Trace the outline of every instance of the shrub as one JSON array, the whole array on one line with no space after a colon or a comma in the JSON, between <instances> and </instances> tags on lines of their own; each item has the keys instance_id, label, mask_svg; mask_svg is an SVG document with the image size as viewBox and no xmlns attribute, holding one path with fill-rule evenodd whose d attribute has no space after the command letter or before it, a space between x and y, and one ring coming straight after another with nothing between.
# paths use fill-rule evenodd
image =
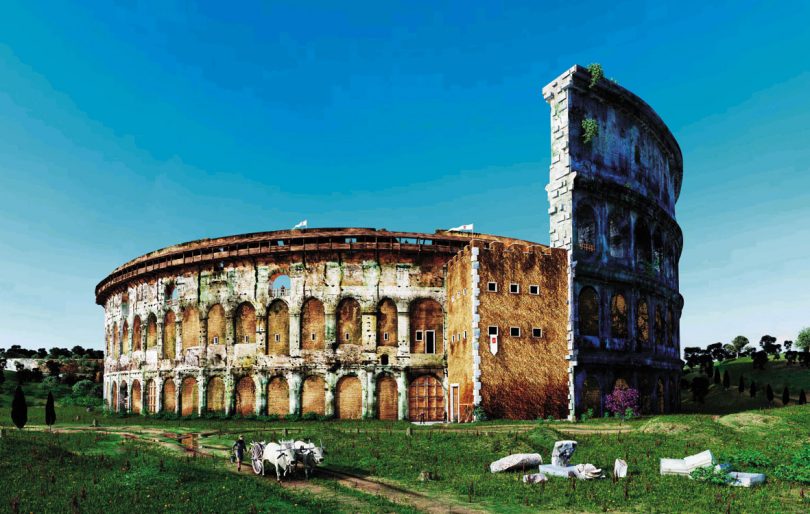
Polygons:
<instances>
[{"instance_id":1,"label":"shrub","mask_svg":"<svg viewBox=\"0 0 810 514\"><path fill-rule=\"evenodd\" d=\"M59 383L58 378L54 376L48 376L43 379L42 385L44 389L50 392L54 390L58 387Z\"/></svg>"},{"instance_id":2,"label":"shrub","mask_svg":"<svg viewBox=\"0 0 810 514\"><path fill-rule=\"evenodd\" d=\"M72 385L72 395L76 397L91 396L95 396L97 391L96 384L89 380L81 380Z\"/></svg>"},{"instance_id":3,"label":"shrub","mask_svg":"<svg viewBox=\"0 0 810 514\"><path fill-rule=\"evenodd\" d=\"M799 395L798 405L802 405L806 404L806 395L804 389L801 389Z\"/></svg>"},{"instance_id":4,"label":"shrub","mask_svg":"<svg viewBox=\"0 0 810 514\"><path fill-rule=\"evenodd\" d=\"M731 381L730 376L728 370L725 370L723 374L723 378L722 383L724 389L729 389Z\"/></svg>"},{"instance_id":5,"label":"shrub","mask_svg":"<svg viewBox=\"0 0 810 514\"><path fill-rule=\"evenodd\" d=\"M744 378L741 374L740 376L738 390L739 394L742 394L745 390L745 385Z\"/></svg>"},{"instance_id":6,"label":"shrub","mask_svg":"<svg viewBox=\"0 0 810 514\"><path fill-rule=\"evenodd\" d=\"M19 384L15 390L15 391L12 403L12 409L11 414L12 420L18 429L22 429L27 422L27 406L22 388Z\"/></svg>"},{"instance_id":7,"label":"shrub","mask_svg":"<svg viewBox=\"0 0 810 514\"><path fill-rule=\"evenodd\" d=\"M692 479L718 485L725 485L731 482L732 480L730 476L727 472L713 467L705 467L697 468L689 474Z\"/></svg>"},{"instance_id":8,"label":"shrub","mask_svg":"<svg viewBox=\"0 0 810 514\"><path fill-rule=\"evenodd\" d=\"M785 386L782 393L782 404L784 405L788 405L790 398L789 390L787 386Z\"/></svg>"},{"instance_id":9,"label":"shrub","mask_svg":"<svg viewBox=\"0 0 810 514\"><path fill-rule=\"evenodd\" d=\"M638 407L639 395L637 390L632 388L622 388L616 387L612 393L606 396L605 403L607 410L616 416L625 418L629 410L634 415L638 415Z\"/></svg>"},{"instance_id":10,"label":"shrub","mask_svg":"<svg viewBox=\"0 0 810 514\"><path fill-rule=\"evenodd\" d=\"M604 73L601 64L597 63L592 63L586 67L591 76L589 88L594 88L598 81L604 77Z\"/></svg>"},{"instance_id":11,"label":"shrub","mask_svg":"<svg viewBox=\"0 0 810 514\"><path fill-rule=\"evenodd\" d=\"M293 414L289 414L285 415L283 419L286 421L291 422L299 421L302 417L298 414L292 413Z\"/></svg>"},{"instance_id":12,"label":"shrub","mask_svg":"<svg viewBox=\"0 0 810 514\"><path fill-rule=\"evenodd\" d=\"M752 380L751 383L749 391L750 397L755 397L757 393L757 386L756 382Z\"/></svg>"},{"instance_id":13,"label":"shrub","mask_svg":"<svg viewBox=\"0 0 810 514\"><path fill-rule=\"evenodd\" d=\"M54 405L54 398L52 392L49 391L45 408L45 422L49 429L55 424L56 420L56 415ZM47 378L53 378L52 376Z\"/></svg>"},{"instance_id":14,"label":"shrub","mask_svg":"<svg viewBox=\"0 0 810 514\"><path fill-rule=\"evenodd\" d=\"M314 421L318 420L319 416L317 413L313 412L307 412L302 415L300 419L304 421Z\"/></svg>"},{"instance_id":15,"label":"shrub","mask_svg":"<svg viewBox=\"0 0 810 514\"><path fill-rule=\"evenodd\" d=\"M783 464L777 467L774 471L774 475L783 480L804 483L810 483L810 445L805 445L793 455L789 464Z\"/></svg>"},{"instance_id":16,"label":"shrub","mask_svg":"<svg viewBox=\"0 0 810 514\"><path fill-rule=\"evenodd\" d=\"M721 377L720 373L719 368L715 367L713 371L713 382L718 385L721 384Z\"/></svg>"},{"instance_id":17,"label":"shrub","mask_svg":"<svg viewBox=\"0 0 810 514\"><path fill-rule=\"evenodd\" d=\"M696 401L700 403L703 403L708 392L709 388L709 381L707 377L701 375L692 380L691 389L693 401Z\"/></svg>"},{"instance_id":18,"label":"shrub","mask_svg":"<svg viewBox=\"0 0 810 514\"><path fill-rule=\"evenodd\" d=\"M475 407L473 411L474 419L477 421L488 421L489 417L486 411L480 405Z\"/></svg>"},{"instance_id":19,"label":"shrub","mask_svg":"<svg viewBox=\"0 0 810 514\"><path fill-rule=\"evenodd\" d=\"M738 450L738 451L726 454L724 454L722 460L726 461L732 465L734 469L739 469L746 467L766 468L772 465L771 459L761 452L757 450Z\"/></svg>"},{"instance_id":20,"label":"shrub","mask_svg":"<svg viewBox=\"0 0 810 514\"><path fill-rule=\"evenodd\" d=\"M582 120L582 124L581 125L583 130L582 137L583 143L587 144L591 143L593 139L599 135L599 129L597 121L593 118L587 118Z\"/></svg>"},{"instance_id":21,"label":"shrub","mask_svg":"<svg viewBox=\"0 0 810 514\"><path fill-rule=\"evenodd\" d=\"M766 396L769 403L773 401L774 397L773 389L772 389L770 384L769 383L766 387Z\"/></svg>"}]
</instances>

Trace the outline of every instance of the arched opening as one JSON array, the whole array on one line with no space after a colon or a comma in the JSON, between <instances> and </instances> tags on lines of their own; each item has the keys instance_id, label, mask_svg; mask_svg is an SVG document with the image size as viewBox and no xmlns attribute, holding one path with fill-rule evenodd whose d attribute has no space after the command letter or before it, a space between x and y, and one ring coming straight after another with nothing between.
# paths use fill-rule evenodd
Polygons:
<instances>
[{"instance_id":1,"label":"arched opening","mask_svg":"<svg viewBox=\"0 0 810 514\"><path fill-rule=\"evenodd\" d=\"M627 307L625 299L622 294L615 294L611 301L611 329L612 337L617 338L626 338L628 334L628 328Z\"/></svg>"},{"instance_id":2,"label":"arched opening","mask_svg":"<svg viewBox=\"0 0 810 514\"><path fill-rule=\"evenodd\" d=\"M301 348L304 350L319 350L324 349L325 341L325 316L323 303L319 300L315 298L308 298L302 306L301 317Z\"/></svg>"},{"instance_id":3,"label":"arched opening","mask_svg":"<svg viewBox=\"0 0 810 514\"><path fill-rule=\"evenodd\" d=\"M112 387L110 398L110 409L114 412L118 412L119 410L118 392L118 388L117 384L113 382Z\"/></svg>"},{"instance_id":4,"label":"arched opening","mask_svg":"<svg viewBox=\"0 0 810 514\"><path fill-rule=\"evenodd\" d=\"M593 376L588 376L584 382L582 392L583 412L587 412L589 408L592 409L595 416L602 417L601 400L601 392L598 380Z\"/></svg>"},{"instance_id":5,"label":"arched opening","mask_svg":"<svg viewBox=\"0 0 810 514\"><path fill-rule=\"evenodd\" d=\"M663 270L664 253L663 240L660 231L656 231L653 240L653 257L652 262L653 266L653 270L656 274L660 276Z\"/></svg>"},{"instance_id":6,"label":"arched opening","mask_svg":"<svg viewBox=\"0 0 810 514\"><path fill-rule=\"evenodd\" d=\"M236 414L243 416L249 416L254 414L256 410L255 391L255 384L252 377L246 376L241 378L237 384L236 391Z\"/></svg>"},{"instance_id":7,"label":"arched opening","mask_svg":"<svg viewBox=\"0 0 810 514\"><path fill-rule=\"evenodd\" d=\"M119 353L119 334L118 327L117 323L114 323L113 328L113 337L112 335L113 345L112 354L113 358L118 358L120 354Z\"/></svg>"},{"instance_id":8,"label":"arched opening","mask_svg":"<svg viewBox=\"0 0 810 514\"><path fill-rule=\"evenodd\" d=\"M142 410L142 397L141 384L137 379L133 381L132 388L132 413L137 414L141 414Z\"/></svg>"},{"instance_id":9,"label":"arched opening","mask_svg":"<svg viewBox=\"0 0 810 514\"><path fill-rule=\"evenodd\" d=\"M676 383L674 378L670 377L669 380L669 412L672 413L677 411L677 401L678 393L676 389Z\"/></svg>"},{"instance_id":10,"label":"arched opening","mask_svg":"<svg viewBox=\"0 0 810 514\"><path fill-rule=\"evenodd\" d=\"M630 233L628 218L625 212L618 209L614 209L609 218L609 245L611 258L623 259L629 255Z\"/></svg>"},{"instance_id":11,"label":"arched opening","mask_svg":"<svg viewBox=\"0 0 810 514\"><path fill-rule=\"evenodd\" d=\"M591 287L585 287L580 291L578 301L579 334L582 336L599 336L599 300L597 292Z\"/></svg>"},{"instance_id":12,"label":"arched opening","mask_svg":"<svg viewBox=\"0 0 810 514\"><path fill-rule=\"evenodd\" d=\"M181 416L187 416L194 415L199 412L199 398L197 381L192 377L185 377L181 384Z\"/></svg>"},{"instance_id":13,"label":"arched opening","mask_svg":"<svg viewBox=\"0 0 810 514\"><path fill-rule=\"evenodd\" d=\"M132 343L133 351L141 351L141 339L142 335L141 324L141 320L139 316L135 316L133 323L133 338Z\"/></svg>"},{"instance_id":14,"label":"arched opening","mask_svg":"<svg viewBox=\"0 0 810 514\"><path fill-rule=\"evenodd\" d=\"M665 414L665 409L666 401L665 388L663 380L659 378L657 382L657 414Z\"/></svg>"},{"instance_id":15,"label":"arched opening","mask_svg":"<svg viewBox=\"0 0 810 514\"><path fill-rule=\"evenodd\" d=\"M591 207L586 205L580 205L576 211L576 240L575 249L579 252L588 255L596 253L597 235L597 229L595 213Z\"/></svg>"},{"instance_id":16,"label":"arched opening","mask_svg":"<svg viewBox=\"0 0 810 514\"><path fill-rule=\"evenodd\" d=\"M359 303L355 298L348 297L341 300L337 309L337 338L340 345L348 344L357 345L361 344L361 308Z\"/></svg>"},{"instance_id":17,"label":"arched opening","mask_svg":"<svg viewBox=\"0 0 810 514\"><path fill-rule=\"evenodd\" d=\"M646 300L640 299L637 306L636 325L637 337L640 343L637 350L641 350L642 345L645 345L649 343L649 318L648 305Z\"/></svg>"},{"instance_id":18,"label":"arched opening","mask_svg":"<svg viewBox=\"0 0 810 514\"><path fill-rule=\"evenodd\" d=\"M380 357L380 364L384 366L388 365L389 363L389 358L388 354L381 354Z\"/></svg>"},{"instance_id":19,"label":"arched opening","mask_svg":"<svg viewBox=\"0 0 810 514\"><path fill-rule=\"evenodd\" d=\"M185 350L190 348L199 346L199 337L200 333L199 326L199 314L196 308L190 306L183 309L181 340L182 338L182 349Z\"/></svg>"},{"instance_id":20,"label":"arched opening","mask_svg":"<svg viewBox=\"0 0 810 514\"><path fill-rule=\"evenodd\" d=\"M674 335L673 318L673 312L671 307L668 307L666 314L666 344L669 348L674 346L674 340L673 333Z\"/></svg>"},{"instance_id":21,"label":"arched opening","mask_svg":"<svg viewBox=\"0 0 810 514\"><path fill-rule=\"evenodd\" d=\"M643 221L638 220L636 224L634 233L635 245L635 254L636 266L641 271L651 270L652 258L652 247L649 229Z\"/></svg>"},{"instance_id":22,"label":"arched opening","mask_svg":"<svg viewBox=\"0 0 810 514\"><path fill-rule=\"evenodd\" d=\"M123 325L122 332L122 354L128 354L131 348L130 344L129 333L129 328L128 323L126 320Z\"/></svg>"},{"instance_id":23,"label":"arched opening","mask_svg":"<svg viewBox=\"0 0 810 514\"><path fill-rule=\"evenodd\" d=\"M129 407L128 406L128 388L126 382L121 382L119 386L119 405L118 412L128 412Z\"/></svg>"},{"instance_id":24,"label":"arched opening","mask_svg":"<svg viewBox=\"0 0 810 514\"><path fill-rule=\"evenodd\" d=\"M376 387L377 393L377 417L381 420L389 420L394 421L398 419L398 392L397 383L395 379L389 375L382 375L378 378Z\"/></svg>"},{"instance_id":25,"label":"arched opening","mask_svg":"<svg viewBox=\"0 0 810 514\"><path fill-rule=\"evenodd\" d=\"M235 325L236 343L248 344L249 343L255 343L256 329L256 321L255 308L248 302L243 302L237 309L234 319Z\"/></svg>"},{"instance_id":26,"label":"arched opening","mask_svg":"<svg viewBox=\"0 0 810 514\"><path fill-rule=\"evenodd\" d=\"M355 376L344 376L337 383L335 400L336 402L336 414L338 419L360 419L362 415L362 387L359 379Z\"/></svg>"},{"instance_id":27,"label":"arched opening","mask_svg":"<svg viewBox=\"0 0 810 514\"><path fill-rule=\"evenodd\" d=\"M155 314L149 314L147 324L146 345L146 349L154 349L157 345L157 320Z\"/></svg>"},{"instance_id":28,"label":"arched opening","mask_svg":"<svg viewBox=\"0 0 810 514\"><path fill-rule=\"evenodd\" d=\"M163 382L162 401L162 412L173 413L176 411L176 387L174 382L170 377Z\"/></svg>"},{"instance_id":29,"label":"arched opening","mask_svg":"<svg viewBox=\"0 0 810 514\"><path fill-rule=\"evenodd\" d=\"M319 415L324 415L325 411L325 382L323 378L319 376L312 375L305 379L302 386L302 414L313 413Z\"/></svg>"},{"instance_id":30,"label":"arched opening","mask_svg":"<svg viewBox=\"0 0 810 514\"><path fill-rule=\"evenodd\" d=\"M409 418L414 421L443 421L445 412L444 399L444 392L440 381L435 377L431 375L424 375L418 377L412 381L408 388L409 404Z\"/></svg>"},{"instance_id":31,"label":"arched opening","mask_svg":"<svg viewBox=\"0 0 810 514\"><path fill-rule=\"evenodd\" d=\"M611 389L611 393L617 389L622 390L630 389L629 388L629 384L627 380L623 377L619 377L614 380L613 388Z\"/></svg>"},{"instance_id":32,"label":"arched opening","mask_svg":"<svg viewBox=\"0 0 810 514\"><path fill-rule=\"evenodd\" d=\"M145 409L147 413L154 414L157 412L157 385L154 379L150 379L147 383L146 390L146 402Z\"/></svg>"},{"instance_id":33,"label":"arched opening","mask_svg":"<svg viewBox=\"0 0 810 514\"><path fill-rule=\"evenodd\" d=\"M207 335L209 344L225 344L226 340L226 318L224 309L221 304L215 304L209 308L207 316Z\"/></svg>"},{"instance_id":34,"label":"arched opening","mask_svg":"<svg viewBox=\"0 0 810 514\"><path fill-rule=\"evenodd\" d=\"M657 305L655 309L654 328L655 340L655 344L661 346L665 345L665 331L663 309L661 305Z\"/></svg>"},{"instance_id":35,"label":"arched opening","mask_svg":"<svg viewBox=\"0 0 810 514\"><path fill-rule=\"evenodd\" d=\"M652 405L651 400L653 391L649 379L647 375L642 375L639 379L639 400L641 412L647 414L651 412Z\"/></svg>"},{"instance_id":36,"label":"arched opening","mask_svg":"<svg viewBox=\"0 0 810 514\"><path fill-rule=\"evenodd\" d=\"M267 415L287 416L289 413L290 406L289 401L289 389L288 384L284 377L276 376L269 381L267 387Z\"/></svg>"},{"instance_id":37,"label":"arched opening","mask_svg":"<svg viewBox=\"0 0 810 514\"><path fill-rule=\"evenodd\" d=\"M289 310L287 304L284 300L278 299L272 302L268 307L267 334L268 339L266 353L272 355L289 355Z\"/></svg>"},{"instance_id":38,"label":"arched opening","mask_svg":"<svg viewBox=\"0 0 810 514\"><path fill-rule=\"evenodd\" d=\"M291 282L290 277L284 274L273 276L269 292L270 298L283 298L288 297L291 286Z\"/></svg>"},{"instance_id":39,"label":"arched opening","mask_svg":"<svg viewBox=\"0 0 810 514\"><path fill-rule=\"evenodd\" d=\"M396 304L390 298L385 298L378 304L377 325L377 342L378 346L388 346L393 347L397 346L398 336L397 330L398 328L398 317Z\"/></svg>"},{"instance_id":40,"label":"arched opening","mask_svg":"<svg viewBox=\"0 0 810 514\"><path fill-rule=\"evenodd\" d=\"M176 319L173 311L169 310L164 316L163 335L163 359L175 359L176 353Z\"/></svg>"},{"instance_id":41,"label":"arched opening","mask_svg":"<svg viewBox=\"0 0 810 514\"><path fill-rule=\"evenodd\" d=\"M444 316L442 307L438 302L432 299L422 298L413 301L410 306L411 352L433 354L443 352L443 328Z\"/></svg>"},{"instance_id":42,"label":"arched opening","mask_svg":"<svg viewBox=\"0 0 810 514\"><path fill-rule=\"evenodd\" d=\"M210 378L207 385L206 400L206 411L211 412L221 413L225 412L225 385L223 380L220 376L215 376Z\"/></svg>"}]
</instances>

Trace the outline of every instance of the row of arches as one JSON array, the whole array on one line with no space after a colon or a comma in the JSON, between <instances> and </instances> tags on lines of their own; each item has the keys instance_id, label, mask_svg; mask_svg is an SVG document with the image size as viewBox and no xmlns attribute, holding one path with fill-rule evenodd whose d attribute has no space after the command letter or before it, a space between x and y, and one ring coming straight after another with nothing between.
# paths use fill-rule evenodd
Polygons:
<instances>
[{"instance_id":1,"label":"row of arches","mask_svg":"<svg viewBox=\"0 0 810 514\"><path fill-rule=\"evenodd\" d=\"M221 375L208 378L202 393L196 377L187 376L180 381L179 392L174 381L170 379L160 382L153 379L147 380L144 387L138 379L133 380L130 385L125 381L111 384L108 396L108 406L114 411L128 411L134 414L165 412L175 412L183 416L195 415L201 412L222 413L228 412L225 382ZM300 414L326 415L329 399L327 392L331 393L334 416L339 419L360 419L362 415L363 398L365 391L359 376L349 374L338 379L334 388L330 389L322 375L308 375L301 383L299 395ZM274 376L268 380L265 390L264 402L260 402L254 377L242 376L234 384L233 413L243 416L249 416L257 413L269 415L285 416L291 412L290 394L292 390L285 376ZM445 392L439 379L432 375L422 375L413 379L407 388L409 419L423 421L442 421L445 416ZM383 373L375 379L375 404L373 417L383 420L398 420L399 387L395 376ZM205 394L205 406L201 409L200 394Z\"/></svg>"},{"instance_id":2,"label":"row of arches","mask_svg":"<svg viewBox=\"0 0 810 514\"><path fill-rule=\"evenodd\" d=\"M297 322L301 350L323 350L331 338L338 345L361 345L363 335L362 316L374 316L376 323L376 334L370 334L377 346L395 347L400 339L399 312L397 305L391 298L385 298L378 303L374 312L364 313L358 300L347 296L338 303L334 313L334 334L328 334L330 325L324 303L318 298L310 297L303 302L300 313L293 313L285 299L277 298L268 305L265 318L257 319L256 308L249 302L242 302L231 317L220 303L210 306L203 314L195 305L181 308L179 321L174 310L167 311L162 322L162 359L176 359L177 325L181 330L181 350L199 346L204 333L205 344L225 344L232 336L235 343L257 343L260 334L265 334L263 353L270 355L290 355L290 326ZM440 303L434 299L420 298L408 303L408 318L410 349L411 353L441 353L443 349L444 312ZM141 349L141 318L136 316L134 324L138 329L132 333L132 349L130 343L128 322L124 321L120 331L117 322L112 325L112 334L107 337L108 354L114 357ZM150 314L147 319L147 331L146 350L157 346L159 335L156 315Z\"/></svg>"},{"instance_id":3,"label":"row of arches","mask_svg":"<svg viewBox=\"0 0 810 514\"><path fill-rule=\"evenodd\" d=\"M678 408L680 394L675 376L651 376L647 374L641 374L633 380L621 376L612 379L598 374L589 374L582 383L580 393L580 400L577 411L582 414L592 408L594 415L601 417L606 410L605 405L605 397L610 394L616 389L626 389L632 387L639 391L639 408L642 414L661 414L675 412Z\"/></svg>"},{"instance_id":4,"label":"row of arches","mask_svg":"<svg viewBox=\"0 0 810 514\"><path fill-rule=\"evenodd\" d=\"M638 343L637 350L641 350L644 346L657 345L672 348L677 347L678 319L672 305L665 305L663 301L652 303L644 296L638 298L633 305L622 292L614 292L609 297L609 317L605 324L601 314L603 302L595 287L585 286L579 292L577 306L579 336L606 337L618 339L628 339L632 334ZM631 315L631 307L635 314L633 324Z\"/></svg>"}]
</instances>

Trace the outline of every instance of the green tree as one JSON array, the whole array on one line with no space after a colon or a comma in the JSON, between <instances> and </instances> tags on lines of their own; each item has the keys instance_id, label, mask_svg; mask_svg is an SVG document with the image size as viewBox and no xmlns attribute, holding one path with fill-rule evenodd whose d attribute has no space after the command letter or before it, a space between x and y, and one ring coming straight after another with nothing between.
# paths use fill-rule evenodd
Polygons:
<instances>
[{"instance_id":1,"label":"green tree","mask_svg":"<svg viewBox=\"0 0 810 514\"><path fill-rule=\"evenodd\" d=\"M739 383L738 388L738 393L741 394L745 391L745 383L743 375L740 375Z\"/></svg>"},{"instance_id":2,"label":"green tree","mask_svg":"<svg viewBox=\"0 0 810 514\"><path fill-rule=\"evenodd\" d=\"M18 429L22 429L27 422L27 406L22 388L19 384L15 390L12 406L11 416L13 422Z\"/></svg>"},{"instance_id":3,"label":"green tree","mask_svg":"<svg viewBox=\"0 0 810 514\"><path fill-rule=\"evenodd\" d=\"M756 382L752 380L751 383L749 391L750 397L755 397L757 393L757 387Z\"/></svg>"},{"instance_id":4,"label":"green tree","mask_svg":"<svg viewBox=\"0 0 810 514\"><path fill-rule=\"evenodd\" d=\"M774 397L774 393L769 383L766 387L766 396L769 403L773 402Z\"/></svg>"},{"instance_id":5,"label":"green tree","mask_svg":"<svg viewBox=\"0 0 810 514\"><path fill-rule=\"evenodd\" d=\"M56 421L56 416L54 404L54 399L53 394L49 391L45 408L45 421L49 428L49 432Z\"/></svg>"},{"instance_id":6,"label":"green tree","mask_svg":"<svg viewBox=\"0 0 810 514\"><path fill-rule=\"evenodd\" d=\"M795 344L796 348L807 351L810 350L810 327L804 327L799 333L794 344Z\"/></svg>"},{"instance_id":7,"label":"green tree","mask_svg":"<svg viewBox=\"0 0 810 514\"><path fill-rule=\"evenodd\" d=\"M806 404L806 394L803 388L800 391L798 403L800 404L798 405L802 405Z\"/></svg>"},{"instance_id":8,"label":"green tree","mask_svg":"<svg viewBox=\"0 0 810 514\"><path fill-rule=\"evenodd\" d=\"M785 386L782 393L782 401L783 405L787 405L789 403L790 399L789 390L787 386Z\"/></svg>"},{"instance_id":9,"label":"green tree","mask_svg":"<svg viewBox=\"0 0 810 514\"><path fill-rule=\"evenodd\" d=\"M734 347L737 354L739 354L745 346L747 346L750 342L745 336L739 335L733 339L731 343Z\"/></svg>"},{"instance_id":10,"label":"green tree","mask_svg":"<svg viewBox=\"0 0 810 514\"><path fill-rule=\"evenodd\" d=\"M724 370L723 376L722 383L724 389L729 389L731 380L730 377L728 370Z\"/></svg>"}]
</instances>

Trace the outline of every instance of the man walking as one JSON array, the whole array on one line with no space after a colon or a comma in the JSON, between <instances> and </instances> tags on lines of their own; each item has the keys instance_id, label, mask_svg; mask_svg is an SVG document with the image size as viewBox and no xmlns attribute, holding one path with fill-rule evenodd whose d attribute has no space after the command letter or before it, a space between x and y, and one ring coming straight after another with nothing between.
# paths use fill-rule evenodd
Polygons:
<instances>
[{"instance_id":1,"label":"man walking","mask_svg":"<svg viewBox=\"0 0 810 514\"><path fill-rule=\"evenodd\" d=\"M246 451L246 445L243 434L242 436L241 434L233 446L232 449L235 455L237 466L237 472L241 471L241 467L245 451Z\"/></svg>"}]
</instances>

